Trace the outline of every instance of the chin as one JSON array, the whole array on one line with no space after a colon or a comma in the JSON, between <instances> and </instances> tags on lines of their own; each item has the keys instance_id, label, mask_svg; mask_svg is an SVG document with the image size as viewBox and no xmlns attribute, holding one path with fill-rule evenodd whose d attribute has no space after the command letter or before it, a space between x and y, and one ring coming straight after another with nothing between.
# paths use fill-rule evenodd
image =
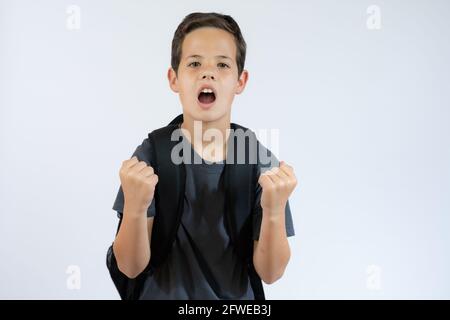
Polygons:
<instances>
[{"instance_id":1,"label":"chin","mask_svg":"<svg viewBox=\"0 0 450 320\"><path fill-rule=\"evenodd\" d=\"M194 106L195 110L189 109L191 110L186 110L188 115L194 120L199 121L206 122L210 122L217 121L221 119L227 115L227 111L223 110L221 110L218 108L214 109L214 108L208 110L204 110L198 109L198 106ZM219 106L215 106L213 107L217 107Z\"/></svg>"}]
</instances>

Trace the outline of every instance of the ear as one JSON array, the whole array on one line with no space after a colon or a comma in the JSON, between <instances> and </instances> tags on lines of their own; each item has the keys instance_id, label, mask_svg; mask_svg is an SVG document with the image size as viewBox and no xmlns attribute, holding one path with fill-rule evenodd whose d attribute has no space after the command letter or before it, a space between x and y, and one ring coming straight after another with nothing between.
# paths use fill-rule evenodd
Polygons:
<instances>
[{"instance_id":1,"label":"ear","mask_svg":"<svg viewBox=\"0 0 450 320\"><path fill-rule=\"evenodd\" d=\"M178 93L179 92L177 75L175 71L171 66L168 70L167 76L168 78L170 88L176 93Z\"/></svg>"},{"instance_id":2,"label":"ear","mask_svg":"<svg viewBox=\"0 0 450 320\"><path fill-rule=\"evenodd\" d=\"M245 88L246 84L248 80L249 75L247 70L243 70L238 80L237 86L236 89L236 94L239 94L243 92Z\"/></svg>"}]
</instances>

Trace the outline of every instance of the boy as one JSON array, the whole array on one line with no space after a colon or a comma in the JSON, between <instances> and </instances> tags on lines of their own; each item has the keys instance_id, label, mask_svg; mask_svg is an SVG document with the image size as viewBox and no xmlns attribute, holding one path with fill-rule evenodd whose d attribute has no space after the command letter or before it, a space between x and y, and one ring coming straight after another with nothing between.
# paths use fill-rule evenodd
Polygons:
<instances>
[{"instance_id":1,"label":"boy","mask_svg":"<svg viewBox=\"0 0 450 320\"><path fill-rule=\"evenodd\" d=\"M121 185L113 207L120 219L117 235L108 253L107 263L113 279L123 298L144 299L263 299L261 280L269 284L281 278L290 257L290 250L287 237L295 235L288 200L297 183L292 167L282 162L278 163L275 157L265 148L272 160L268 166L258 163L257 180L250 196L254 201L251 214L250 243L252 250L249 262L239 256L238 252L242 245L233 240L233 230L227 219L228 209L234 207L226 193L244 182L243 176L228 184L224 181L225 155L229 155L231 105L235 95L244 91L248 78L248 73L244 68L246 45L238 25L230 16L213 13L192 13L186 17L178 27L173 38L171 66L168 71L169 87L179 95L183 110L183 115L177 126L182 132L183 141L188 147L185 155L193 156L195 162L184 161L183 170L181 218L170 220L164 228L177 223L173 240L169 241L165 257L157 267L152 266L153 254L161 254L155 250L160 244L154 242L156 229L159 219L168 218L170 202L162 199L168 194L154 196L163 192L162 177L152 166L161 155L149 135L135 151L131 159L124 161L120 170ZM205 137L212 130L224 139L215 139L213 151L209 153L203 151L209 142ZM196 127L201 124L201 133L196 135ZM234 233L244 233L244 227ZM245 211L236 215L246 215Z\"/></svg>"}]
</instances>

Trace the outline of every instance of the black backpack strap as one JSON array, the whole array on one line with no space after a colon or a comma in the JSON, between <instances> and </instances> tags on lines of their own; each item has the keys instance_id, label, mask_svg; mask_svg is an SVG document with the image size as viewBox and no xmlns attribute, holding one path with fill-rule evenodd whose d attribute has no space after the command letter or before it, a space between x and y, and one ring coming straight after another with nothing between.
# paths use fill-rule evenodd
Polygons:
<instances>
[{"instance_id":1,"label":"black backpack strap","mask_svg":"<svg viewBox=\"0 0 450 320\"><path fill-rule=\"evenodd\" d=\"M170 122L169 125L177 125L182 123L183 121L183 114L181 114L179 115Z\"/></svg>"},{"instance_id":2,"label":"black backpack strap","mask_svg":"<svg viewBox=\"0 0 450 320\"><path fill-rule=\"evenodd\" d=\"M178 143L181 143L182 137L180 134L176 140L172 141L172 134L178 125L172 124L165 127L155 130L148 135L154 154L152 166L159 179L155 191L155 201L156 213L153 226L151 242L151 257L150 264L153 269L158 268L164 261L170 250L178 229L183 209L185 188L186 173L185 168L183 163L177 164L172 161L171 157L172 151ZM183 156L181 147L179 157Z\"/></svg>"},{"instance_id":3,"label":"black backpack strap","mask_svg":"<svg viewBox=\"0 0 450 320\"><path fill-rule=\"evenodd\" d=\"M233 148L231 153L228 151L224 172L224 180L226 191L226 196L225 207L227 228L231 238L232 243L236 249L238 254L247 265L251 284L256 300L265 300L264 292L261 280L254 267L253 262L253 217L255 198L255 191L257 182L258 142L254 133L248 129L233 123L232 122L231 127L233 135L229 140L229 148ZM239 140L237 130L239 130L246 135L244 147L243 149Z\"/></svg>"},{"instance_id":4,"label":"black backpack strap","mask_svg":"<svg viewBox=\"0 0 450 320\"><path fill-rule=\"evenodd\" d=\"M251 238L252 224L251 215L253 206L255 179L255 169L252 165L247 163L243 164L235 163L229 163L227 158L224 170L224 181L226 192L225 210L228 228L232 244L236 246L238 254L244 259L249 256L252 245ZM236 150L236 143L234 147Z\"/></svg>"}]
</instances>

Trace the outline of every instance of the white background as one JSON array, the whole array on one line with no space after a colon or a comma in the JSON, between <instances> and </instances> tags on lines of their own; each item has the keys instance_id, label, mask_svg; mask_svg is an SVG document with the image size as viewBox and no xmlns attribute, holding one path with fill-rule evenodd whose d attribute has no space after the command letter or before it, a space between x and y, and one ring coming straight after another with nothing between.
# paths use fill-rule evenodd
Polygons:
<instances>
[{"instance_id":1,"label":"white background","mask_svg":"<svg viewBox=\"0 0 450 320\"><path fill-rule=\"evenodd\" d=\"M281 143L278 157L294 166L300 184L290 199L296 234L291 240L292 257L283 279L265 288L268 299L309 299L450 298L450 217L450 62L450 5L448 1L132 1L0 1L0 298L49 299L117 299L118 295L109 276L105 261L106 251L115 236L117 219L112 207L120 182L118 172L122 161L128 158L150 131L166 124L182 110L178 97L170 90L166 78L173 32L186 14L196 11L215 11L233 16L239 24L248 45L247 64L250 78L246 91L234 100L232 121L254 129L279 129ZM71 30L67 25L69 4L81 8L80 29ZM81 270L81 289L69 289L67 269L72 264ZM369 5L377 5L381 14L381 29L368 29Z\"/></svg>"}]
</instances>

